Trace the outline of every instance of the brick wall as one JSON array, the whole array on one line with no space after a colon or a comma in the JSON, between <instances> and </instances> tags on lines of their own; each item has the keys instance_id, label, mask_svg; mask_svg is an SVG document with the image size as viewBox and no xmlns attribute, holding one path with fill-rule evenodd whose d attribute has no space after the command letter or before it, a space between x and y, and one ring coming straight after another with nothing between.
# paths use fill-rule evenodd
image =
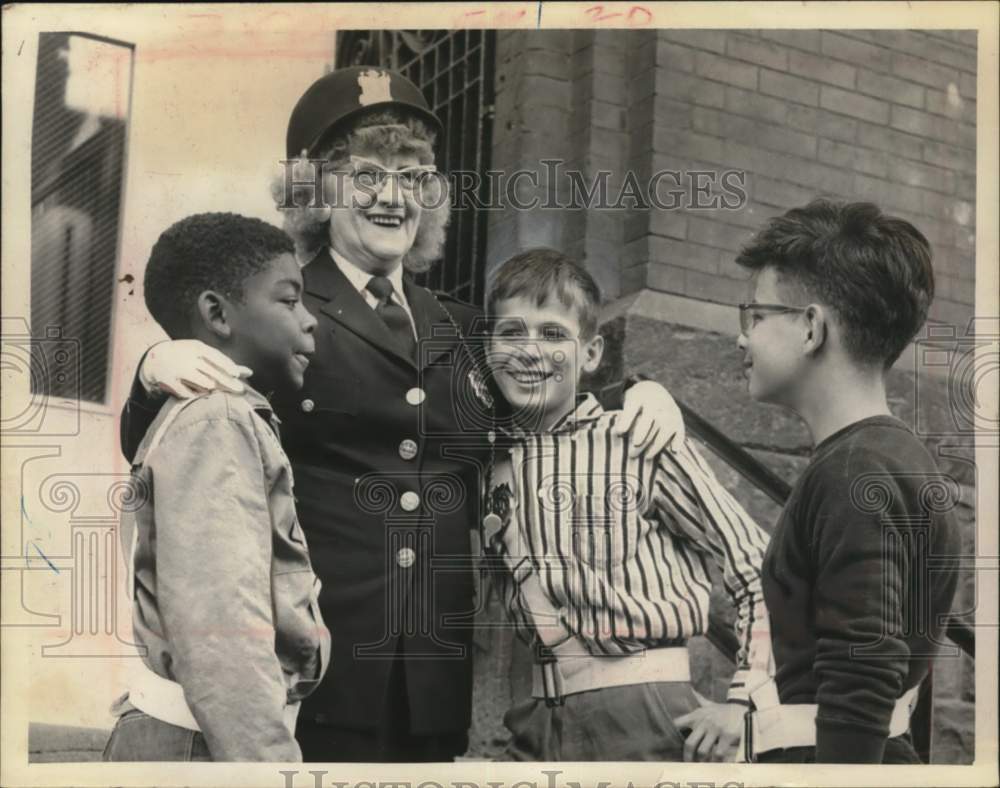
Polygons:
<instances>
[{"instance_id":1,"label":"brick wall","mask_svg":"<svg viewBox=\"0 0 1000 788\"><path fill-rule=\"evenodd\" d=\"M565 177L550 178L540 159L561 159L560 177L567 170L578 170L587 179L600 170L609 171L608 192L617 194L628 162L630 118L626 87L626 51L628 37L617 31L499 31L496 78L496 113L492 167L510 173L520 169L539 173L539 187L518 190L522 199L539 198L542 203L567 202L569 184ZM622 294L620 272L626 211L590 211L582 209L543 209L523 211L509 209L492 214L488 234L488 269L519 250L535 245L554 246L585 260L610 299Z\"/></svg>"},{"instance_id":2,"label":"brick wall","mask_svg":"<svg viewBox=\"0 0 1000 788\"><path fill-rule=\"evenodd\" d=\"M537 244L555 245L584 259L611 298L647 289L731 305L743 295L743 273L731 262L737 249L765 219L819 195L871 200L918 226L934 245L937 293L930 317L964 327L972 313L974 298L976 87L976 33L953 31L720 31L664 30L660 31L501 31L498 38L497 109L492 166L510 172L519 167L540 172L539 187L520 190L523 196L551 197L563 184L549 183L540 158L559 158L591 179L599 170L610 170L609 193L617 195L626 171L634 171L643 183L658 170L745 170L748 201L740 210L545 210L496 212L490 228L489 261L493 266L518 249Z\"/></svg>"}]
</instances>

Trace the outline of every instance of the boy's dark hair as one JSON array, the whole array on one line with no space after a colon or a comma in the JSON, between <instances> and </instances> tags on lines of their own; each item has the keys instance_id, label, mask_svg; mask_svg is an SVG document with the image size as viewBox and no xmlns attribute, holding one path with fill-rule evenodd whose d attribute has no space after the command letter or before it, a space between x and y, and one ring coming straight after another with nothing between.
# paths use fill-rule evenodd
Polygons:
<instances>
[{"instance_id":1,"label":"boy's dark hair","mask_svg":"<svg viewBox=\"0 0 1000 788\"><path fill-rule=\"evenodd\" d=\"M923 325L935 291L931 249L927 240L910 222L885 215L872 203L844 203L820 199L770 220L736 258L738 264L756 272L768 267L774 268L781 282L807 298L815 298L832 310L843 332L847 352L856 362L890 367Z\"/></svg>"},{"instance_id":2,"label":"boy's dark hair","mask_svg":"<svg viewBox=\"0 0 1000 788\"><path fill-rule=\"evenodd\" d=\"M147 310L172 339L185 338L191 335L190 319L199 295L206 290L213 290L241 303L244 297L243 284L245 279L263 270L270 262L283 253L295 254L293 242L282 230L261 220L230 213L203 213L190 216L176 223L162 233L153 248L144 274L144 293Z\"/></svg>"},{"instance_id":3,"label":"boy's dark hair","mask_svg":"<svg viewBox=\"0 0 1000 788\"><path fill-rule=\"evenodd\" d=\"M533 248L515 255L501 265L496 275L488 296L487 310L492 316L499 301L519 297L531 300L540 307L554 296L566 309L576 309L583 339L590 339L597 333L601 294L596 282L583 266L563 253L547 248Z\"/></svg>"}]
</instances>

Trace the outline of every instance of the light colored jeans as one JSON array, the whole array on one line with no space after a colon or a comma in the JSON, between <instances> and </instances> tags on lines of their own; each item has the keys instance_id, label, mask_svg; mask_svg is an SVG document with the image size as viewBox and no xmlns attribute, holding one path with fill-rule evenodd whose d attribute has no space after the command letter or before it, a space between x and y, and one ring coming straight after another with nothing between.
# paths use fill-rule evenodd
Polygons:
<instances>
[{"instance_id":1,"label":"light colored jeans","mask_svg":"<svg viewBox=\"0 0 1000 788\"><path fill-rule=\"evenodd\" d=\"M103 753L103 761L213 761L202 733L169 724L152 717L137 709L124 712L119 718Z\"/></svg>"},{"instance_id":2,"label":"light colored jeans","mask_svg":"<svg viewBox=\"0 0 1000 788\"><path fill-rule=\"evenodd\" d=\"M545 700L531 698L512 707L503 718L512 735L502 760L529 761L683 761L684 738L672 720L697 708L699 704L689 682L660 682L604 688L566 696L563 705L548 707Z\"/></svg>"}]
</instances>

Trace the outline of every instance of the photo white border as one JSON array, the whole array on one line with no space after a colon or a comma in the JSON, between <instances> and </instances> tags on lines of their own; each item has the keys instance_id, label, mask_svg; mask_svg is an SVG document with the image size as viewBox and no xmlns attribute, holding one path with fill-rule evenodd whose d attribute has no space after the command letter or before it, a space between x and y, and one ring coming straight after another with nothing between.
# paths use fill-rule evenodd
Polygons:
<instances>
[{"instance_id":1,"label":"photo white border","mask_svg":"<svg viewBox=\"0 0 1000 788\"><path fill-rule=\"evenodd\" d=\"M437 782L446 786L456 782L512 785L524 780L548 788L548 772L558 772L556 785L568 783L652 786L658 782L760 785L906 785L921 786L997 784L997 571L979 572L977 625L976 682L975 764L968 766L779 766L724 764L513 764L474 761L441 765L273 764L27 764L27 727L31 699L22 694L28 683L17 679L30 671L30 655L19 648L16 629L2 629L2 755L0 783L5 786L107 785L214 786L286 786L281 770L300 769L293 786L313 787L309 770L327 770L321 785ZM110 37L133 41L136 32L181 22L195 34L204 23L222 30L259 29L281 37L308 30L392 28L580 28L593 26L595 2L576 3L279 5L46 5L29 3L3 7L3 314L26 314L23 298L30 283L30 125L35 61L18 55L23 41L45 30L98 30ZM998 103L997 85L1000 8L996 3L817 2L811 3L643 3L652 16L648 27L693 28L978 29L976 315L998 316ZM980 556L998 556L997 489L985 480L1000 476L995 439L977 444L977 518ZM623 27L628 11L639 3L601 3L607 14L626 12L603 22L609 27ZM4 496L20 493L8 484ZM638 27L641 13L630 18Z\"/></svg>"}]
</instances>

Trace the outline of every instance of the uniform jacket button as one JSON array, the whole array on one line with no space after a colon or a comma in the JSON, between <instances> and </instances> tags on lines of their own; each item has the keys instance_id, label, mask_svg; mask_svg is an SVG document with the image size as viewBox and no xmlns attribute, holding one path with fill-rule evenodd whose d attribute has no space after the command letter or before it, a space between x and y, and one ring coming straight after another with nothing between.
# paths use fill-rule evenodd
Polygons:
<instances>
[{"instance_id":1,"label":"uniform jacket button","mask_svg":"<svg viewBox=\"0 0 1000 788\"><path fill-rule=\"evenodd\" d=\"M408 390L405 395L407 403L413 406L419 405L426 399L426 392L421 388L415 387Z\"/></svg>"},{"instance_id":2,"label":"uniform jacket button","mask_svg":"<svg viewBox=\"0 0 1000 788\"><path fill-rule=\"evenodd\" d=\"M314 411L315 406L314 400L306 398L301 403L301 407L302 411L308 413Z\"/></svg>"},{"instance_id":3,"label":"uniform jacket button","mask_svg":"<svg viewBox=\"0 0 1000 788\"><path fill-rule=\"evenodd\" d=\"M406 511L415 511L420 505L420 498L418 494L411 491L409 491L402 494L400 501L401 507Z\"/></svg>"},{"instance_id":4,"label":"uniform jacket button","mask_svg":"<svg viewBox=\"0 0 1000 788\"><path fill-rule=\"evenodd\" d=\"M405 547L398 550L396 557L397 564L403 568L407 568L413 565L416 558L416 554L414 550L408 547Z\"/></svg>"},{"instance_id":5,"label":"uniform jacket button","mask_svg":"<svg viewBox=\"0 0 1000 788\"><path fill-rule=\"evenodd\" d=\"M418 454L418 447L416 442L410 439L404 439L399 445L398 452L401 458L405 460L411 460Z\"/></svg>"}]
</instances>

